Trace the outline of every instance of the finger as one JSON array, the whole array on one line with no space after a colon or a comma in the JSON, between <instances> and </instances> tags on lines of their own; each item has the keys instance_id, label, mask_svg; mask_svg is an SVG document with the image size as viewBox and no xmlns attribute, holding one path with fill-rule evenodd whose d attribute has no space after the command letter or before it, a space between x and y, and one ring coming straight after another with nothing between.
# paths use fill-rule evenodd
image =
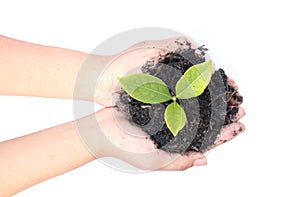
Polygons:
<instances>
[{"instance_id":1,"label":"finger","mask_svg":"<svg viewBox=\"0 0 300 197\"><path fill-rule=\"evenodd\" d=\"M164 167L159 169L159 170L174 171L181 171L185 170L194 166L202 166L207 164L207 159L200 153L192 151L190 151L183 155L179 156L176 160Z\"/></svg>"},{"instance_id":2,"label":"finger","mask_svg":"<svg viewBox=\"0 0 300 197\"><path fill-rule=\"evenodd\" d=\"M230 116L229 118L231 122L237 122L246 114L245 110L241 107L233 107L226 113Z\"/></svg>"},{"instance_id":3,"label":"finger","mask_svg":"<svg viewBox=\"0 0 300 197\"><path fill-rule=\"evenodd\" d=\"M228 85L232 86L235 90L238 90L238 86L232 78L228 77L227 76Z\"/></svg>"},{"instance_id":4,"label":"finger","mask_svg":"<svg viewBox=\"0 0 300 197\"><path fill-rule=\"evenodd\" d=\"M133 45L134 46L129 47L129 49L141 47L152 47L166 49L169 51L174 51L180 48L182 49L185 48L192 46L192 41L189 40L185 37L182 36L178 37L174 37L166 39L160 40L146 40L137 44ZM193 47L195 48L194 45Z\"/></svg>"},{"instance_id":5,"label":"finger","mask_svg":"<svg viewBox=\"0 0 300 197\"><path fill-rule=\"evenodd\" d=\"M228 86L231 86L233 88L232 93L230 96L229 101L229 106L238 106L242 104L243 103L243 99L242 95L238 92L238 86L232 78L228 77L227 76L227 80Z\"/></svg>"},{"instance_id":6,"label":"finger","mask_svg":"<svg viewBox=\"0 0 300 197\"><path fill-rule=\"evenodd\" d=\"M166 39L162 41L156 41L157 46L163 48L165 48L171 51L174 51L180 48L181 49L188 49L189 47L196 48L196 47L192 40L187 39L186 37L180 36L181 37L177 37Z\"/></svg>"},{"instance_id":7,"label":"finger","mask_svg":"<svg viewBox=\"0 0 300 197\"><path fill-rule=\"evenodd\" d=\"M230 97L229 102L229 106L238 106L242 104L243 102L243 98L239 92L233 92L233 93Z\"/></svg>"},{"instance_id":8,"label":"finger","mask_svg":"<svg viewBox=\"0 0 300 197\"><path fill-rule=\"evenodd\" d=\"M245 131L245 127L243 123L238 122L236 123L232 123L223 127L221 130L220 134L218 135L216 140L212 148L224 143L231 140L241 133Z\"/></svg>"},{"instance_id":9,"label":"finger","mask_svg":"<svg viewBox=\"0 0 300 197\"><path fill-rule=\"evenodd\" d=\"M246 114L245 110L241 107L239 107L238 110L237 114L235 116L232 120L233 122L237 122Z\"/></svg>"}]
</instances>

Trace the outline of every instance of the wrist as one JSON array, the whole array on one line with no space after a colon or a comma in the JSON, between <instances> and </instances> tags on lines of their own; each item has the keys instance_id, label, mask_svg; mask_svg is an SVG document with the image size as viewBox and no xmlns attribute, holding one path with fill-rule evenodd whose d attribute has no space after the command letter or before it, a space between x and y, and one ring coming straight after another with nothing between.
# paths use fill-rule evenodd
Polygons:
<instances>
[{"instance_id":1,"label":"wrist","mask_svg":"<svg viewBox=\"0 0 300 197\"><path fill-rule=\"evenodd\" d=\"M112 58L112 56L103 56L90 54L86 56L77 70L77 73L73 80L74 81L73 90L73 99L80 100L84 100L94 102L101 104L100 102L101 92L98 91L98 84L100 79L101 81L101 76L106 68L106 66Z\"/></svg>"},{"instance_id":2,"label":"wrist","mask_svg":"<svg viewBox=\"0 0 300 197\"><path fill-rule=\"evenodd\" d=\"M107 119L107 118L103 112L103 110L100 110L92 114L74 121L76 127L77 133L81 141L81 142L86 149L95 159L103 157L110 157L115 155L112 144L110 142L106 136L105 129L111 124Z\"/></svg>"}]
</instances>

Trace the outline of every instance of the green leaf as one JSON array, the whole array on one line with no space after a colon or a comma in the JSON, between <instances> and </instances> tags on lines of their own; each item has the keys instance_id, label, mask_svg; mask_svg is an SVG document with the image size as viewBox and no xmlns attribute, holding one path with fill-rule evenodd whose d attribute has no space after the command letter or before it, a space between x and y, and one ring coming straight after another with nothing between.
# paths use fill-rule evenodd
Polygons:
<instances>
[{"instance_id":1,"label":"green leaf","mask_svg":"<svg viewBox=\"0 0 300 197\"><path fill-rule=\"evenodd\" d=\"M172 97L166 84L160 79L156 77L150 75L144 74L131 74L118 79L123 89L132 97L137 100L145 103L154 104L165 102L172 99Z\"/></svg>"},{"instance_id":2,"label":"green leaf","mask_svg":"<svg viewBox=\"0 0 300 197\"><path fill-rule=\"evenodd\" d=\"M204 90L207 86L208 85L212 75L212 63L210 59L209 61L195 65L189 68L178 81L176 85L176 94L177 98L184 99L186 99L198 96L203 93Z\"/></svg>"},{"instance_id":3,"label":"green leaf","mask_svg":"<svg viewBox=\"0 0 300 197\"><path fill-rule=\"evenodd\" d=\"M186 115L183 108L175 101L174 102L168 105L165 111L164 117L167 126L174 136L176 136L180 130L184 127L187 120L186 117Z\"/></svg>"}]
</instances>

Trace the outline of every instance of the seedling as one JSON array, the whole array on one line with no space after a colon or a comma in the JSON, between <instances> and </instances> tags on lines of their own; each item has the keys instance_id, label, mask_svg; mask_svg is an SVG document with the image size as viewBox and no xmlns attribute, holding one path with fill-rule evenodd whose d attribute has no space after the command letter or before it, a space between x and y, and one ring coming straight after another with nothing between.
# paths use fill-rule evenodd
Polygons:
<instances>
[{"instance_id":1,"label":"seedling","mask_svg":"<svg viewBox=\"0 0 300 197\"><path fill-rule=\"evenodd\" d=\"M180 130L184 127L187 121L186 114L183 108L178 104L177 99L187 99L195 97L201 95L209 83L212 75L212 63L209 59L209 61L195 65L191 66L181 77L178 81L175 88L176 94L175 96L171 96L168 86L160 79L151 75L145 74L133 74L122 77L118 79L123 89L133 98L144 103L152 104L156 104L163 103L167 101L173 100L173 102L167 106L164 114L164 118L167 126L173 135L176 136Z\"/></svg>"}]
</instances>

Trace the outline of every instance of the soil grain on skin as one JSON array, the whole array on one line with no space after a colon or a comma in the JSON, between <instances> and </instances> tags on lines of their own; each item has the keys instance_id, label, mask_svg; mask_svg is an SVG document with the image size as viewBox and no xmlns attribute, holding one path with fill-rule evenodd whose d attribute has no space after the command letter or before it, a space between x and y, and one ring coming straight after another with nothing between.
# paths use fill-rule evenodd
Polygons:
<instances>
[{"instance_id":1,"label":"soil grain on skin","mask_svg":"<svg viewBox=\"0 0 300 197\"><path fill-rule=\"evenodd\" d=\"M169 101L161 104L149 104L143 103L132 98L124 91L120 92L119 100L116 106L128 116L129 121L138 126L148 133L158 148L169 152L178 153L183 153L191 150L203 153L212 147L223 125L226 125L231 123L238 111L238 107L229 107L229 102L233 99L242 102L242 97L238 95L234 88L228 84L226 75L223 69L217 69L214 73L208 86L200 96L189 99L179 99L178 102L185 110L187 118L187 122L184 128L180 131L175 138L168 128L164 120L165 107L173 101ZM202 46L196 49L189 48L187 49L180 49L160 56L158 61L150 61L143 65L141 69L143 73L152 75L157 77L164 81L168 86L171 94L175 96L175 87L177 82L187 69L192 66L206 61L205 56L207 49Z\"/></svg>"}]
</instances>

